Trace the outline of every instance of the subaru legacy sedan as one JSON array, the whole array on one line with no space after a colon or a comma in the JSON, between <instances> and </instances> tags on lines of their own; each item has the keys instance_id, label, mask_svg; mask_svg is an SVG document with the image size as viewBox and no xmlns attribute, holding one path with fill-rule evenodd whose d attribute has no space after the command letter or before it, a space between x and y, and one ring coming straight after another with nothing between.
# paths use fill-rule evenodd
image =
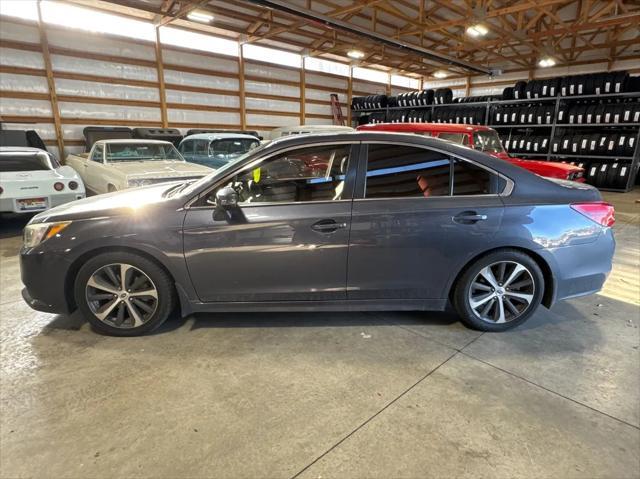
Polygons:
<instances>
[{"instance_id":1,"label":"subaru legacy sedan","mask_svg":"<svg viewBox=\"0 0 640 479\"><path fill-rule=\"evenodd\" d=\"M240 311L443 310L451 304L465 324L483 331L502 331L523 323L543 304L548 307L558 300L593 293L601 288L611 268L614 249L612 206L603 202L598 191L589 185L542 178L500 159L443 140L396 133L359 132L285 137L261 146L198 181L153 185L81 200L37 214L25 229L21 260L24 300L36 310L67 314L77 309L99 331L122 336L141 335L159 326L176 307L183 316L206 311Z\"/></svg>"}]
</instances>

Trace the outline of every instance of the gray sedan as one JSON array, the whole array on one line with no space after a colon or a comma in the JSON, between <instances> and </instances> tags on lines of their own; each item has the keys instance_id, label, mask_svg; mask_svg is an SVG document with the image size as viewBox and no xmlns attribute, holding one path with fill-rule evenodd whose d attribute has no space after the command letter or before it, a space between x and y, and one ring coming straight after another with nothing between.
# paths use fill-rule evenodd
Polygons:
<instances>
[{"instance_id":1,"label":"gray sedan","mask_svg":"<svg viewBox=\"0 0 640 479\"><path fill-rule=\"evenodd\" d=\"M198 181L149 186L80 200L36 215L25 229L21 261L24 299L36 310L66 314L78 308L96 329L113 335L130 336L148 332L159 326L176 306L183 315L207 311L443 310L451 304L468 326L486 331L501 331L525 322L541 304L550 307L555 301L599 291L608 275L614 250L612 206L602 201L599 192L588 185L542 178L502 160L441 140L414 135L379 133L343 133L287 137L264 145Z\"/></svg>"}]
</instances>

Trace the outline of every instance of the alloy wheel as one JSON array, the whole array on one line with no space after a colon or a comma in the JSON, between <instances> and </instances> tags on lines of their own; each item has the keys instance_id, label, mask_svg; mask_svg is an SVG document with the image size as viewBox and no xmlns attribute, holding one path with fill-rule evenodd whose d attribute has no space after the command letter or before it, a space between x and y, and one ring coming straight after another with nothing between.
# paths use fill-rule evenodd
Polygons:
<instances>
[{"instance_id":1,"label":"alloy wheel","mask_svg":"<svg viewBox=\"0 0 640 479\"><path fill-rule=\"evenodd\" d=\"M88 306L97 319L111 326L119 328L136 328L146 323L154 314L158 305L158 292L152 280L141 270L131 265L118 263L103 266L94 272L89 279L86 286L86 297Z\"/></svg>"},{"instance_id":2,"label":"alloy wheel","mask_svg":"<svg viewBox=\"0 0 640 479\"><path fill-rule=\"evenodd\" d=\"M471 284L468 297L470 307L481 320L490 323L506 323L515 320L527 311L533 301L535 290L535 283L531 272L522 264L512 261L500 261L484 267L476 276Z\"/></svg>"}]
</instances>

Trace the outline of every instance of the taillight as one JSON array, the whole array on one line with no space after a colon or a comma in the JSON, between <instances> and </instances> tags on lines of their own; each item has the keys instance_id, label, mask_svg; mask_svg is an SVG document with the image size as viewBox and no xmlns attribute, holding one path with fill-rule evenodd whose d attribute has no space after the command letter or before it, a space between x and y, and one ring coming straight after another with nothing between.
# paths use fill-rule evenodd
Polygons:
<instances>
[{"instance_id":1,"label":"taillight","mask_svg":"<svg viewBox=\"0 0 640 479\"><path fill-rule=\"evenodd\" d=\"M57 191L62 191L64 188L64 184L60 182L56 182L55 184L54 182L54 189Z\"/></svg>"},{"instance_id":2,"label":"taillight","mask_svg":"<svg viewBox=\"0 0 640 479\"><path fill-rule=\"evenodd\" d=\"M592 203L584 203L572 204L571 208L592 220L593 221L603 226L608 227L612 226L615 222L615 213L613 205L605 202L594 202Z\"/></svg>"},{"instance_id":3,"label":"taillight","mask_svg":"<svg viewBox=\"0 0 640 479\"><path fill-rule=\"evenodd\" d=\"M70 181L68 185L71 190L76 190L78 187L78 183L74 181Z\"/></svg>"}]
</instances>

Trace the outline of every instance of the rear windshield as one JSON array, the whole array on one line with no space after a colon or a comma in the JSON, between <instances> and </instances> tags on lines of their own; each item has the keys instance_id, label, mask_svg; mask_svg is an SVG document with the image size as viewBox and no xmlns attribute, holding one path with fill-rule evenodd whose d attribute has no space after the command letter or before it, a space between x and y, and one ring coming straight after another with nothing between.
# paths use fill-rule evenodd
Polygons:
<instances>
[{"instance_id":1,"label":"rear windshield","mask_svg":"<svg viewBox=\"0 0 640 479\"><path fill-rule=\"evenodd\" d=\"M111 162L126 161L161 160L184 161L183 158L172 144L164 144L142 143L124 143L120 144L116 143L106 143L106 161Z\"/></svg>"},{"instance_id":2,"label":"rear windshield","mask_svg":"<svg viewBox=\"0 0 640 479\"><path fill-rule=\"evenodd\" d=\"M4 153L0 154L0 172L9 172L32 171L49 170L58 165L47 153L23 153L13 152L11 153Z\"/></svg>"},{"instance_id":3,"label":"rear windshield","mask_svg":"<svg viewBox=\"0 0 640 479\"><path fill-rule=\"evenodd\" d=\"M498 135L496 131L478 131L474 133L474 149L489 153L500 153L504 152L504 149Z\"/></svg>"}]
</instances>

